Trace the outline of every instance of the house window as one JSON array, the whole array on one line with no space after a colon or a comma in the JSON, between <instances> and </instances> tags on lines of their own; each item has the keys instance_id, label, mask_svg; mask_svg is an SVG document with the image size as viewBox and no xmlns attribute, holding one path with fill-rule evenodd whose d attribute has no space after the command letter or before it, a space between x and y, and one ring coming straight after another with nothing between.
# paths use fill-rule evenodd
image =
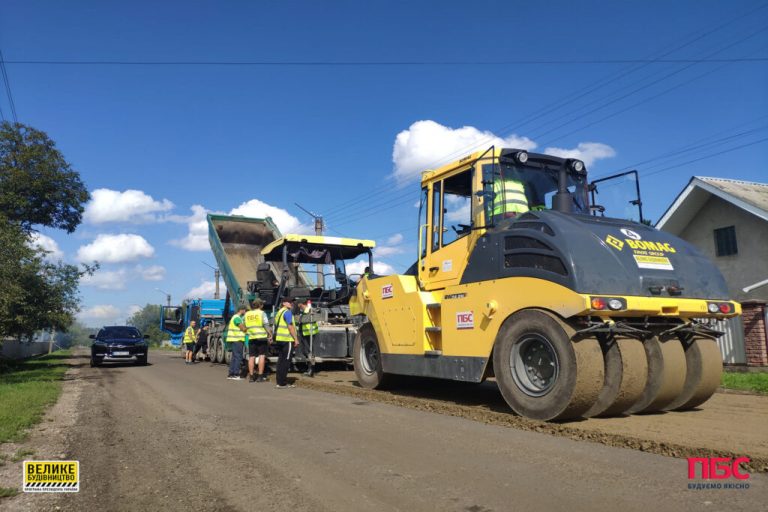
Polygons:
<instances>
[{"instance_id":1,"label":"house window","mask_svg":"<svg viewBox=\"0 0 768 512\"><path fill-rule=\"evenodd\" d=\"M738 253L735 229L734 225L723 228L715 229L714 234L716 253L718 257L723 256L734 255Z\"/></svg>"}]
</instances>

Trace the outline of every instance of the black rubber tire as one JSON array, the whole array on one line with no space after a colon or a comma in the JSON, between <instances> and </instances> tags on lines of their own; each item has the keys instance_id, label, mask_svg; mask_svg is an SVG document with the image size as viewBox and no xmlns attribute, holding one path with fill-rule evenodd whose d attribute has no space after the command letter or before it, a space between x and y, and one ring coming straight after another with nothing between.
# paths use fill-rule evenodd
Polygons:
<instances>
[{"instance_id":1,"label":"black rubber tire","mask_svg":"<svg viewBox=\"0 0 768 512\"><path fill-rule=\"evenodd\" d=\"M137 358L136 364L138 365L145 366L148 364L148 356L143 356L145 357L141 357Z\"/></svg>"},{"instance_id":2,"label":"black rubber tire","mask_svg":"<svg viewBox=\"0 0 768 512\"><path fill-rule=\"evenodd\" d=\"M715 340L704 338L696 338L682 343L685 351L686 367L686 377L682 392L665 408L669 410L684 410L691 409L707 401L715 392L720 384L723 369L722 356Z\"/></svg>"},{"instance_id":3,"label":"black rubber tire","mask_svg":"<svg viewBox=\"0 0 768 512\"><path fill-rule=\"evenodd\" d=\"M604 383L604 362L599 343L594 337L572 343L571 338L574 331L554 315L540 310L525 310L512 315L503 322L496 339L493 354L493 367L496 380L503 397L514 412L525 417L541 420L567 419L581 416L594 404ZM533 396L525 391L515 382L511 362L512 348L533 336L548 342L556 357L557 376L549 389L540 396Z\"/></svg>"},{"instance_id":4,"label":"black rubber tire","mask_svg":"<svg viewBox=\"0 0 768 512\"><path fill-rule=\"evenodd\" d=\"M91 357L90 362L90 366L92 367L96 367L100 365L100 363L97 358Z\"/></svg>"},{"instance_id":5,"label":"black rubber tire","mask_svg":"<svg viewBox=\"0 0 768 512\"><path fill-rule=\"evenodd\" d=\"M231 363L232 357L232 351L230 350L226 350L226 348L222 343L223 355L223 361L228 367Z\"/></svg>"},{"instance_id":6,"label":"black rubber tire","mask_svg":"<svg viewBox=\"0 0 768 512\"><path fill-rule=\"evenodd\" d=\"M596 402L584 415L588 417L600 416L607 417L621 414L637 402L644 391L648 376L647 359L643 345L639 339L617 337L611 342L601 342L605 365L605 382Z\"/></svg>"},{"instance_id":7,"label":"black rubber tire","mask_svg":"<svg viewBox=\"0 0 768 512\"><path fill-rule=\"evenodd\" d=\"M214 338L214 356L213 358L214 362L218 364L223 363L223 344L220 337Z\"/></svg>"},{"instance_id":8,"label":"black rubber tire","mask_svg":"<svg viewBox=\"0 0 768 512\"><path fill-rule=\"evenodd\" d=\"M648 376L645 388L639 400L625 412L630 413L647 413L661 411L671 403L682 393L686 376L686 361L682 345L678 339L661 341L656 337L644 341L643 345L646 353L648 364Z\"/></svg>"},{"instance_id":9,"label":"black rubber tire","mask_svg":"<svg viewBox=\"0 0 768 512\"><path fill-rule=\"evenodd\" d=\"M375 330L371 324L367 323L360 327L356 336L353 347L353 363L356 376L359 384L363 387L369 389L380 389L385 385L388 377L383 371L380 348ZM363 362L364 353L363 349L364 345L375 349L377 356L372 366L368 363ZM365 366L369 366L368 370Z\"/></svg>"}]
</instances>

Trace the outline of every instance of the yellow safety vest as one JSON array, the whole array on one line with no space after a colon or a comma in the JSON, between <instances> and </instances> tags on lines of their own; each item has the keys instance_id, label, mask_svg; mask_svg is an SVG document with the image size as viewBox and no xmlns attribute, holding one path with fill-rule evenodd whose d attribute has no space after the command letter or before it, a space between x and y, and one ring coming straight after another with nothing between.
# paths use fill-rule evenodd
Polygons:
<instances>
[{"instance_id":1,"label":"yellow safety vest","mask_svg":"<svg viewBox=\"0 0 768 512\"><path fill-rule=\"evenodd\" d=\"M226 342L230 343L239 342L244 342L246 333L242 332L239 328L235 323L235 318L240 318L238 315L234 315L231 319L229 323L228 328L226 335Z\"/></svg>"},{"instance_id":2,"label":"yellow safety vest","mask_svg":"<svg viewBox=\"0 0 768 512\"><path fill-rule=\"evenodd\" d=\"M183 343L187 344L190 343L195 343L196 339L193 327L189 326L185 331L183 341Z\"/></svg>"},{"instance_id":3,"label":"yellow safety vest","mask_svg":"<svg viewBox=\"0 0 768 512\"><path fill-rule=\"evenodd\" d=\"M284 319L284 314L289 310L283 307L278 312L275 318L275 333L274 340L277 342L293 342L294 340L289 330L289 326L294 324L292 317L290 324L288 324Z\"/></svg>"},{"instance_id":4,"label":"yellow safety vest","mask_svg":"<svg viewBox=\"0 0 768 512\"><path fill-rule=\"evenodd\" d=\"M524 213L529 211L528 201L525 193L525 189L523 183L519 181L510 179L502 181L498 179L493 182L494 201L493 202L494 207L492 213L494 216L509 213Z\"/></svg>"},{"instance_id":5,"label":"yellow safety vest","mask_svg":"<svg viewBox=\"0 0 768 512\"><path fill-rule=\"evenodd\" d=\"M245 315L245 322L249 339L261 339L269 337L267 331L263 324L263 319L264 311L260 310L250 310Z\"/></svg>"},{"instance_id":6,"label":"yellow safety vest","mask_svg":"<svg viewBox=\"0 0 768 512\"><path fill-rule=\"evenodd\" d=\"M309 323L302 323L302 334L305 336L315 335L319 332L319 328L317 322L313 322Z\"/></svg>"}]
</instances>

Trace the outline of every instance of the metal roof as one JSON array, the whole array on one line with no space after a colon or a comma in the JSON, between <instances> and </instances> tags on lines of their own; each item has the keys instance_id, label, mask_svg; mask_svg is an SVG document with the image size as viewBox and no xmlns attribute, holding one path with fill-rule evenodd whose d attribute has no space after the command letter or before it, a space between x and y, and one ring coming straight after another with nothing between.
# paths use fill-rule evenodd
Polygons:
<instances>
[{"instance_id":1,"label":"metal roof","mask_svg":"<svg viewBox=\"0 0 768 512\"><path fill-rule=\"evenodd\" d=\"M768 184L730 179L710 177L700 177L694 176L676 198L656 224L657 228L677 235L687 226L694 216L706 202L713 195L734 205L768 222Z\"/></svg>"}]
</instances>

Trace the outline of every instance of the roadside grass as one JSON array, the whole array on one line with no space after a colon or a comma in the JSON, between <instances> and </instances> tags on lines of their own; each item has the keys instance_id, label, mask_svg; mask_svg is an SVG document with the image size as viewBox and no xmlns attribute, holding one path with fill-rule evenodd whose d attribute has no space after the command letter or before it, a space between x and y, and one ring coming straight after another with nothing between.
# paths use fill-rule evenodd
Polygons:
<instances>
[{"instance_id":1,"label":"roadside grass","mask_svg":"<svg viewBox=\"0 0 768 512\"><path fill-rule=\"evenodd\" d=\"M12 488L0 487L0 498L5 498L12 497L18 494L19 494L19 490L15 488Z\"/></svg>"},{"instance_id":2,"label":"roadside grass","mask_svg":"<svg viewBox=\"0 0 768 512\"><path fill-rule=\"evenodd\" d=\"M31 456L35 454L35 450L25 449L20 449L9 459L13 462L19 462L23 460L28 456Z\"/></svg>"},{"instance_id":3,"label":"roadside grass","mask_svg":"<svg viewBox=\"0 0 768 512\"><path fill-rule=\"evenodd\" d=\"M732 389L745 390L764 394L768 394L768 373L764 372L723 372L721 382L722 387Z\"/></svg>"},{"instance_id":4,"label":"roadside grass","mask_svg":"<svg viewBox=\"0 0 768 512\"><path fill-rule=\"evenodd\" d=\"M20 441L25 437L28 428L39 422L48 406L56 402L61 391L61 380L71 365L64 361L70 356L70 350L61 350L45 356L19 361L5 362L0 368L0 443Z\"/></svg>"}]
</instances>

